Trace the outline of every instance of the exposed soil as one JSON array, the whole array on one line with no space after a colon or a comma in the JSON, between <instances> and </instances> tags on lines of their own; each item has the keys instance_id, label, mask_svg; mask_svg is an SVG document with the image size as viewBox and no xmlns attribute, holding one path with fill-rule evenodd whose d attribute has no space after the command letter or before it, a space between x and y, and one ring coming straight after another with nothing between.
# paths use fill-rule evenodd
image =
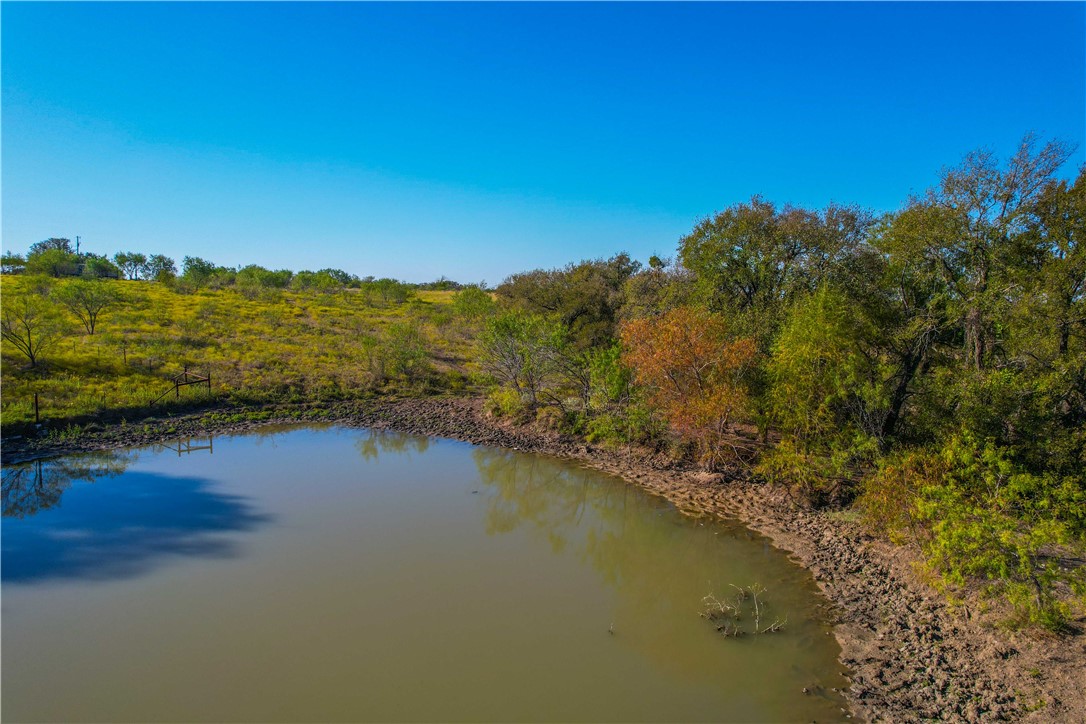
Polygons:
<instances>
[{"instance_id":1,"label":"exposed soil","mask_svg":"<svg viewBox=\"0 0 1086 724\"><path fill-rule=\"evenodd\" d=\"M637 450L609 450L545 431L495 421L486 416L478 399L430 399L347 403L311 413L305 419L361 427L386 428L568 458L621 477L669 500L687 515L736 518L766 536L810 570L831 605L842 662L853 683L847 694L854 716L872 722L937 720L956 721L1086 722L1086 636L1051 637L1033 633L1011 633L997 626L995 615L981 615L967 605L952 607L914 572L914 552L876 540L840 514L801 510L777 487L701 473L666 457ZM236 409L223 409L218 416L199 414L104 427L93 424L71 440L39 436L9 437L2 442L4 463L62 453L141 445L180 437L239 432L272 423L297 421L298 408L284 408L257 422L227 422Z\"/></svg>"}]
</instances>

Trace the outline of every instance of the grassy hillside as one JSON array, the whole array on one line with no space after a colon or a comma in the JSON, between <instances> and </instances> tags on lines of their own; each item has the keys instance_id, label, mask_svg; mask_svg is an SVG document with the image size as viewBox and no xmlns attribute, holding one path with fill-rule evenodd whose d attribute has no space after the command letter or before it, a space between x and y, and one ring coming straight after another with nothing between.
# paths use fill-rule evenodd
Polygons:
<instances>
[{"instance_id":1,"label":"grassy hillside","mask_svg":"<svg viewBox=\"0 0 1086 724\"><path fill-rule=\"evenodd\" d=\"M117 291L122 300L103 310L91 335L71 311L58 302L65 288L80 281L4 275L0 280L6 315L26 296L45 301L44 311L60 329L56 341L44 349L35 367L7 338L3 343L2 425L7 429L33 421L33 395L38 392L42 422L72 420L105 411L145 411L153 400L170 391L156 406L162 408L207 399L207 389L195 386L180 389L180 400L175 399L171 379L185 369L211 377L213 398L244 402L344 400L382 390L412 393L441 388L462 389L467 382L465 361L468 345L465 324L453 313L453 291L420 291L404 302L381 301L351 288L332 292L264 290L254 294L234 289L179 291L160 283L105 280L90 282Z\"/></svg>"}]
</instances>

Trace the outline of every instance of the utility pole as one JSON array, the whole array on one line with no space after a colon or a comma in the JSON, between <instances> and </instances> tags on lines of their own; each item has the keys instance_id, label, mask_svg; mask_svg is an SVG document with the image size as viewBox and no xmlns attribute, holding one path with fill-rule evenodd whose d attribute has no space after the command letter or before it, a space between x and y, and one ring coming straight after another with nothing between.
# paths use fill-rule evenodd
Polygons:
<instances>
[{"instance_id":1,"label":"utility pole","mask_svg":"<svg viewBox=\"0 0 1086 724\"><path fill-rule=\"evenodd\" d=\"M81 236L77 235L76 240L76 253L77 257L79 255L80 243L80 237Z\"/></svg>"}]
</instances>

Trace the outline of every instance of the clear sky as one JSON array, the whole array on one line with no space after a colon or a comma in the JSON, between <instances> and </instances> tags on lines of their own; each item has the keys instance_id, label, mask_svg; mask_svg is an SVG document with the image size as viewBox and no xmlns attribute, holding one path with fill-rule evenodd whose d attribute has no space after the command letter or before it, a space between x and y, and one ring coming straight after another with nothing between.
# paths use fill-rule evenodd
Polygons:
<instances>
[{"instance_id":1,"label":"clear sky","mask_svg":"<svg viewBox=\"0 0 1086 724\"><path fill-rule=\"evenodd\" d=\"M678 240L700 218L755 195L817 208L833 200L892 211L974 147L989 147L1004 158L1029 130L1079 145L1065 176L1086 161L1086 3L1063 3L412 4L346 3L1 3L2 109L2 245L15 253L48 236L82 237L82 249L111 255L118 250L201 256L228 267L253 263L272 268L341 268L353 273L427 282L439 276L495 284L513 272L628 251L636 258L673 254Z\"/></svg>"}]
</instances>

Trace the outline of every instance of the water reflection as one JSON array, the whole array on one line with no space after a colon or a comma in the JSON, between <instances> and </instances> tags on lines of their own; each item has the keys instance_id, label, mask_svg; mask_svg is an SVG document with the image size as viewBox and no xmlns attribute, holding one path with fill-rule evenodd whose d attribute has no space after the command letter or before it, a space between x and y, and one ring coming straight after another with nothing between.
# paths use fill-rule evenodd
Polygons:
<instances>
[{"instance_id":1,"label":"water reflection","mask_svg":"<svg viewBox=\"0 0 1086 724\"><path fill-rule=\"evenodd\" d=\"M214 454L214 436L196 437L178 439L154 445L155 451L164 450L169 450L176 453L179 458L184 454L188 454L205 451L209 454Z\"/></svg>"},{"instance_id":2,"label":"water reflection","mask_svg":"<svg viewBox=\"0 0 1086 724\"><path fill-rule=\"evenodd\" d=\"M766 543L737 524L717 521L702 522L682 517L664 500L643 494L618 479L608 481L596 472L539 457L477 447L472 453L482 481L492 492L487 501L486 526L488 534L505 534L525 525L548 542L553 551L570 554L589 565L618 593L615 628L636 635L624 638L644 653L690 675L701 676L707 672L694 670L695 660L683 655L675 643L681 629L701 611L703 597L708 593L756 583L769 589L763 608L769 617L789 618L789 626L765 646L791 648L822 626L812 608L813 586L802 571L785 564ZM749 639L723 644L745 650L756 644Z\"/></svg>"},{"instance_id":3,"label":"water reflection","mask_svg":"<svg viewBox=\"0 0 1086 724\"><path fill-rule=\"evenodd\" d=\"M123 455L110 454L102 456L85 456L6 467L3 472L4 515L1 581L22 583L71 578L97 580L127 578L141 575L179 556L224 557L234 555L235 545L221 534L248 530L269 520L254 511L242 497L216 492L209 480L135 472L119 477L131 459ZM92 486L72 486L77 481L92 482L105 477L115 479Z\"/></svg>"},{"instance_id":4,"label":"water reflection","mask_svg":"<svg viewBox=\"0 0 1086 724\"><path fill-rule=\"evenodd\" d=\"M40 460L22 464L5 466L1 473L3 518L23 518L51 508L59 503L64 491L76 480L91 482L103 478L113 478L121 475L136 458L136 452L103 451L69 456L47 462Z\"/></svg>"},{"instance_id":5,"label":"water reflection","mask_svg":"<svg viewBox=\"0 0 1086 724\"><path fill-rule=\"evenodd\" d=\"M377 461L381 452L397 455L423 454L429 448L430 438L418 436L391 430L380 430L368 429L366 438L357 438L355 446L364 461Z\"/></svg>"}]
</instances>

